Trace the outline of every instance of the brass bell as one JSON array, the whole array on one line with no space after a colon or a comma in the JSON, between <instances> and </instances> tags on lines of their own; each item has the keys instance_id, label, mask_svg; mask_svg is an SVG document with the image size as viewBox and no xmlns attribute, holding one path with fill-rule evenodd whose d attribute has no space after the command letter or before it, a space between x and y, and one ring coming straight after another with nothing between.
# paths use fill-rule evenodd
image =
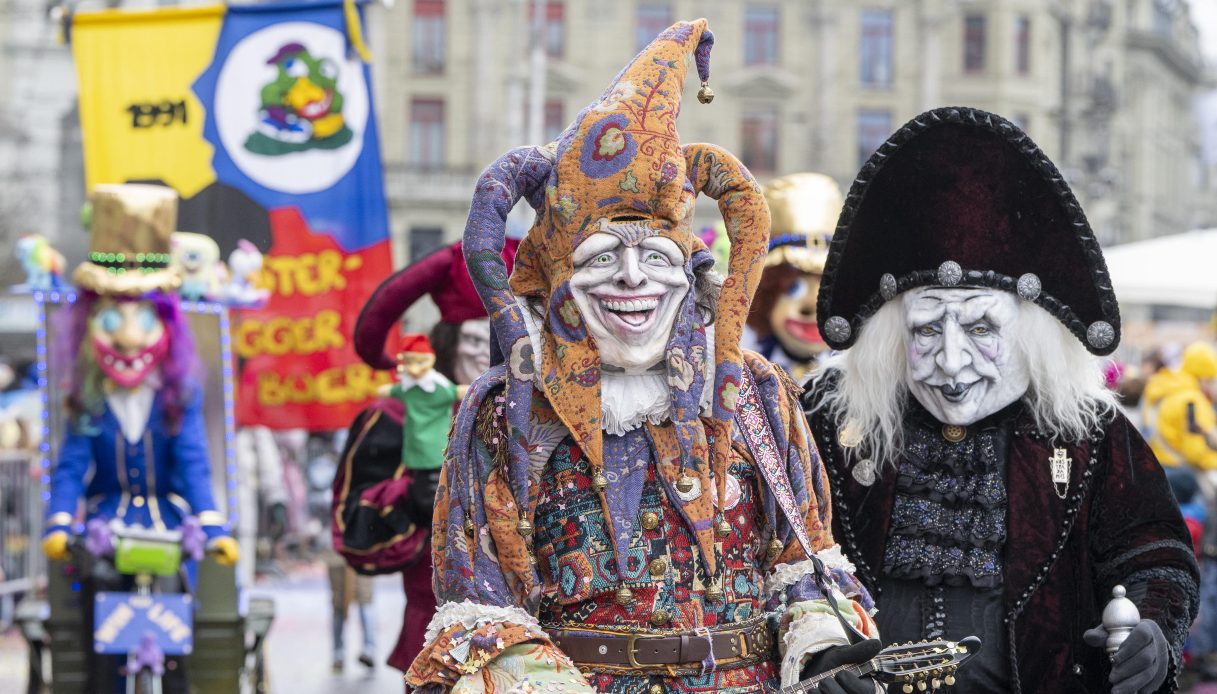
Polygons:
<instances>
[{"instance_id":1,"label":"brass bell","mask_svg":"<svg viewBox=\"0 0 1217 694\"><path fill-rule=\"evenodd\" d=\"M615 597L617 604L624 606L628 605L634 602L635 598L632 590L627 587L617 589Z\"/></svg>"},{"instance_id":2,"label":"brass bell","mask_svg":"<svg viewBox=\"0 0 1217 694\"><path fill-rule=\"evenodd\" d=\"M716 534L721 538L725 538L730 535L732 531L732 527L730 523L724 519L721 519L716 525Z\"/></svg>"},{"instance_id":3,"label":"brass bell","mask_svg":"<svg viewBox=\"0 0 1217 694\"><path fill-rule=\"evenodd\" d=\"M596 492L603 492L608 486L608 478L600 471L598 469L593 478L592 485Z\"/></svg>"},{"instance_id":4,"label":"brass bell","mask_svg":"<svg viewBox=\"0 0 1217 694\"><path fill-rule=\"evenodd\" d=\"M664 690L662 686L658 684L651 684L648 690L648 694L664 694Z\"/></svg>"},{"instance_id":5,"label":"brass bell","mask_svg":"<svg viewBox=\"0 0 1217 694\"><path fill-rule=\"evenodd\" d=\"M463 524L463 528L464 532L467 537L472 538L474 534L475 530L475 526L473 521L471 517L467 515L465 519Z\"/></svg>"},{"instance_id":6,"label":"brass bell","mask_svg":"<svg viewBox=\"0 0 1217 694\"><path fill-rule=\"evenodd\" d=\"M670 616L669 612L663 609L657 609L651 614L650 621L654 626L661 626L665 624L670 620Z\"/></svg>"},{"instance_id":7,"label":"brass bell","mask_svg":"<svg viewBox=\"0 0 1217 694\"><path fill-rule=\"evenodd\" d=\"M660 519L658 514L651 511L643 513L641 517L641 524L644 530L653 530L658 527Z\"/></svg>"},{"instance_id":8,"label":"brass bell","mask_svg":"<svg viewBox=\"0 0 1217 694\"><path fill-rule=\"evenodd\" d=\"M703 104L708 104L712 102L715 95L713 91L709 86L707 82L703 82L697 94L698 101Z\"/></svg>"},{"instance_id":9,"label":"brass bell","mask_svg":"<svg viewBox=\"0 0 1217 694\"><path fill-rule=\"evenodd\" d=\"M517 530L520 535L524 537L529 537L533 532L533 526L531 522L524 518L521 518L517 525Z\"/></svg>"},{"instance_id":10,"label":"brass bell","mask_svg":"<svg viewBox=\"0 0 1217 694\"><path fill-rule=\"evenodd\" d=\"M662 578L667 573L668 567L667 559L661 557L652 560L649 564L648 570L652 577L657 578Z\"/></svg>"},{"instance_id":11,"label":"brass bell","mask_svg":"<svg viewBox=\"0 0 1217 694\"><path fill-rule=\"evenodd\" d=\"M706 589L705 594L706 601L717 602L725 598L725 594L722 588L713 585Z\"/></svg>"},{"instance_id":12,"label":"brass bell","mask_svg":"<svg viewBox=\"0 0 1217 694\"><path fill-rule=\"evenodd\" d=\"M685 494L689 493L694 488L694 479L687 475L682 475L677 481L675 486L678 492Z\"/></svg>"},{"instance_id":13,"label":"brass bell","mask_svg":"<svg viewBox=\"0 0 1217 694\"><path fill-rule=\"evenodd\" d=\"M767 560L771 561L776 560L784 548L783 542L775 537L769 544L766 551Z\"/></svg>"}]
</instances>

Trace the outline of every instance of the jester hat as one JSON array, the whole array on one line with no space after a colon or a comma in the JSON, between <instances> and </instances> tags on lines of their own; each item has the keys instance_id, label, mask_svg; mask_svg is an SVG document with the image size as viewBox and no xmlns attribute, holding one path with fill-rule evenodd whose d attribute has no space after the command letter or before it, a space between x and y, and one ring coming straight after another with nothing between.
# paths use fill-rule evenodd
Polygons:
<instances>
[{"instance_id":1,"label":"jester hat","mask_svg":"<svg viewBox=\"0 0 1217 694\"><path fill-rule=\"evenodd\" d=\"M713 373L702 373L707 336L691 290L680 307L665 357L672 398L671 427L648 427L658 453L660 474L670 491L695 486L705 493L681 496L682 509L700 539L708 569L714 570L712 528L715 518L712 496L710 464L717 467L717 485L724 484L732 421L743 368L739 342L750 299L759 281L767 248L770 215L759 186L737 158L715 145L679 143L676 127L689 56L693 56L703 86L698 99L708 104L709 53L714 40L705 19L674 24L643 49L593 104L582 110L554 144L513 149L486 168L478 182L465 231L464 244L470 274L485 304L509 365L507 390L511 487L520 513L519 532L527 537L532 530L528 489L529 416L535 384L586 455L597 480L604 480L599 353L575 302L569 282L574 270L572 253L581 242L610 224L631 244L655 235L672 240L682 251L691 288L695 271L714 262L690 224L698 192L716 199L731 241L731 256L716 310ZM538 214L536 222L520 245L510 282L501 259L507 214L520 198L526 198ZM517 295L543 307L539 345L531 344ZM703 426L700 407L705 379L712 378L712 415ZM605 481L595 484L606 508Z\"/></svg>"}]
</instances>

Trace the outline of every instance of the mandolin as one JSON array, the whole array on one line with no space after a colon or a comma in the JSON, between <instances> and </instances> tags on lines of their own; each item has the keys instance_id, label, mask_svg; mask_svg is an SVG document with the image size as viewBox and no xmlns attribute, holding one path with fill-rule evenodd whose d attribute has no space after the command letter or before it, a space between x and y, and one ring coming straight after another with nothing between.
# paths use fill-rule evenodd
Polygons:
<instances>
[{"instance_id":1,"label":"mandolin","mask_svg":"<svg viewBox=\"0 0 1217 694\"><path fill-rule=\"evenodd\" d=\"M858 664L849 664L840 666L779 690L779 694L803 694L816 691L820 682L831 678L841 672L850 672L856 675L869 677L885 684L903 684L902 691L906 694L953 685L955 681L954 674L957 668L980 649L981 640L974 635L957 642L941 640L892 645L885 648L871 660Z\"/></svg>"}]
</instances>

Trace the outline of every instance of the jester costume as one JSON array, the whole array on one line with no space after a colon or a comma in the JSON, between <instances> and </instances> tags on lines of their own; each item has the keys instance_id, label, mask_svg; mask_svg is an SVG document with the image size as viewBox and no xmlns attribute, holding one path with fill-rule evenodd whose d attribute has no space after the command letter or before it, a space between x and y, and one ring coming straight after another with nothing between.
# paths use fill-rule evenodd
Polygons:
<instances>
[{"instance_id":1,"label":"jester costume","mask_svg":"<svg viewBox=\"0 0 1217 694\"><path fill-rule=\"evenodd\" d=\"M506 360L477 380L461 405L444 465L433 525L435 588L440 606L406 680L421 692L549 691L554 692L763 692L796 680L808 655L847 641L845 626L873 634L870 599L833 543L825 474L798 410L798 387L764 359L739 347L744 318L767 252L769 214L757 183L732 155L715 145L679 145L675 126L688 55L694 55L706 102L711 35L704 20L676 23L648 46L551 146L513 149L488 167L478 181L464 238L465 256ZM627 249L660 237L679 247L690 289L680 303L658 369L631 376L609 370L574 297L572 250L598 232L613 234ZM720 285L704 282L713 259L690 228L697 193L716 198L732 241L728 275ZM522 197L537 211L537 221L521 243L510 282L501 258L507 214ZM624 422L607 404L625 398L639 416Z\"/></svg>"}]
</instances>

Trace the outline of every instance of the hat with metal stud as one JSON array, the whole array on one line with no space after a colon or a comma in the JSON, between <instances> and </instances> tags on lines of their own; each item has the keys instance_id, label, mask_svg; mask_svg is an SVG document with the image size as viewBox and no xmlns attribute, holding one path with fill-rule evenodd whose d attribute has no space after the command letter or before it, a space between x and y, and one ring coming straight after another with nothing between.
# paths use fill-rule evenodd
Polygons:
<instances>
[{"instance_id":1,"label":"hat with metal stud","mask_svg":"<svg viewBox=\"0 0 1217 694\"><path fill-rule=\"evenodd\" d=\"M1083 211L1058 169L1023 131L1000 116L971 108L947 107L923 113L900 128L868 159L851 186L832 241L818 300L817 314L822 334L831 348L844 349L852 345L864 323L885 302L910 289L925 286L989 287L1011 292L1056 316L1094 355L1107 355L1117 347L1120 334L1119 310L1102 253Z\"/></svg>"}]
</instances>

